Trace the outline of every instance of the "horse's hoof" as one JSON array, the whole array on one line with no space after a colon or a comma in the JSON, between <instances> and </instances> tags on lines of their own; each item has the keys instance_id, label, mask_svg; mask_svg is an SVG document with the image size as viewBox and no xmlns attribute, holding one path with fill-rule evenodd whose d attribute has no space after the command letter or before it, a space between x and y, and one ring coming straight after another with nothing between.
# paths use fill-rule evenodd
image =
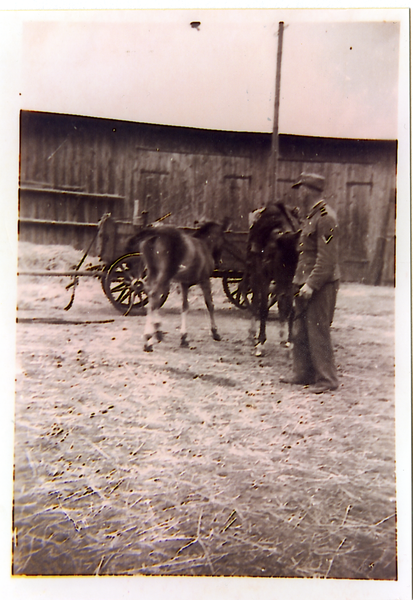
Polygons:
<instances>
[{"instance_id":1,"label":"horse's hoof","mask_svg":"<svg viewBox=\"0 0 413 600\"><path fill-rule=\"evenodd\" d=\"M255 356L257 357L261 357L263 354L263 349L257 346L255 348Z\"/></svg>"},{"instance_id":2,"label":"horse's hoof","mask_svg":"<svg viewBox=\"0 0 413 600\"><path fill-rule=\"evenodd\" d=\"M184 348L188 348L189 347L189 343L187 339L186 335L182 335L181 338L180 346Z\"/></svg>"},{"instance_id":3,"label":"horse's hoof","mask_svg":"<svg viewBox=\"0 0 413 600\"><path fill-rule=\"evenodd\" d=\"M212 336L215 341L221 341L221 337L217 331L216 330L212 330Z\"/></svg>"},{"instance_id":4,"label":"horse's hoof","mask_svg":"<svg viewBox=\"0 0 413 600\"><path fill-rule=\"evenodd\" d=\"M161 330L157 330L155 334L157 341L160 342L162 341L164 336L162 331Z\"/></svg>"}]
</instances>

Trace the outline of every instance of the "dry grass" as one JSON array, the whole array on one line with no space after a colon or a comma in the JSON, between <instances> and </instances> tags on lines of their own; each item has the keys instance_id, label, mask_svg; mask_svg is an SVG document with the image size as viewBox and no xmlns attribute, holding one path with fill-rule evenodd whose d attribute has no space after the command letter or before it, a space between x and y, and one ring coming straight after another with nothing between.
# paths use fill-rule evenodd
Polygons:
<instances>
[{"instance_id":1,"label":"dry grass","mask_svg":"<svg viewBox=\"0 0 413 600\"><path fill-rule=\"evenodd\" d=\"M22 279L19 283L19 316L48 318L57 314L65 320L85 320L89 325L20 323L17 332L18 373L17 378L15 468L14 574L120 574L387 579L396 578L396 534L394 404L394 289L347 285L340 290L333 333L342 384L336 393L313 397L305 390L280 385L277 378L289 368L290 356L276 344L277 322L271 319L266 356L257 360L247 342L248 319L241 311L231 308L220 289L220 281L214 282L218 324L224 340L218 345L208 337L208 319L198 294L194 292L189 320L191 350L179 350L179 297L173 293L164 308L166 340L150 355L141 352L142 317L121 318L113 310L96 281L81 281L72 312L64 313L66 280ZM20 254L29 254L33 268L45 268L45 261L53 260L58 269L76 263L77 255L69 248L35 248L28 246ZM90 322L110 318L114 321L106 324Z\"/></svg>"}]
</instances>

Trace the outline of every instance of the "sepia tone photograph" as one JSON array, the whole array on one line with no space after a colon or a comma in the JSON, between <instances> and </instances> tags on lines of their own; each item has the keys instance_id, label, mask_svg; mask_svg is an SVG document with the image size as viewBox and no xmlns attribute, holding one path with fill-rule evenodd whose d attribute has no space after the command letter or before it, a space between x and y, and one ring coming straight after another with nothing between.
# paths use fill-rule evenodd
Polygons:
<instances>
[{"instance_id":1,"label":"sepia tone photograph","mask_svg":"<svg viewBox=\"0 0 413 600\"><path fill-rule=\"evenodd\" d=\"M180 597L312 597L407 599L410 587L410 455L410 303L410 195L408 10L181 9L177 10L37 11L18 16L20 65L14 109L16 117L15 246L14 278L12 434L8 568L16 598L41 597L43 585L62 595L85 588L90 599L106 593Z\"/></svg>"}]
</instances>

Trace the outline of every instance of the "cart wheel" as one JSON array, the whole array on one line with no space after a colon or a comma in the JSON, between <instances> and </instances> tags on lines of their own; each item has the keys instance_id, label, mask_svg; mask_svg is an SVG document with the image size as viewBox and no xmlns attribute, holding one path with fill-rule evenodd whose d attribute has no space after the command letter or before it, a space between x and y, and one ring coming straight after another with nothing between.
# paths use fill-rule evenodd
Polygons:
<instances>
[{"instance_id":1,"label":"cart wheel","mask_svg":"<svg viewBox=\"0 0 413 600\"><path fill-rule=\"evenodd\" d=\"M116 260L109 268L105 278L102 279L102 286L105 293L109 300L118 311L125 315L130 314L142 314L142 310L148 301L143 284L144 269L142 260L140 254L136 253L123 256Z\"/></svg>"},{"instance_id":2,"label":"cart wheel","mask_svg":"<svg viewBox=\"0 0 413 600\"><path fill-rule=\"evenodd\" d=\"M275 293L275 284L276 283L272 282L269 289L268 302L268 308L270 308L275 305L277 301L277 297Z\"/></svg>"},{"instance_id":3,"label":"cart wheel","mask_svg":"<svg viewBox=\"0 0 413 600\"><path fill-rule=\"evenodd\" d=\"M248 291L246 295L242 293L242 277L238 276L224 276L222 282L224 291L229 301L233 304L239 308L244 309L249 308L252 294L250 290Z\"/></svg>"},{"instance_id":4,"label":"cart wheel","mask_svg":"<svg viewBox=\"0 0 413 600\"><path fill-rule=\"evenodd\" d=\"M252 291L249 289L246 296L242 293L242 277L236 276L225 276L223 279L223 288L226 295L230 302L239 308L244 309L249 308L252 302ZM272 283L269 290L268 301L268 308L270 308L276 304L277 300L275 293L275 287Z\"/></svg>"},{"instance_id":5,"label":"cart wheel","mask_svg":"<svg viewBox=\"0 0 413 600\"><path fill-rule=\"evenodd\" d=\"M114 262L109 268L106 277L102 279L102 286L106 295L115 308L124 315L137 315L142 314L144 307L148 304L148 299L144 287L144 281L146 273L140 253L133 253L121 257ZM167 300L167 294L162 299L161 306Z\"/></svg>"}]
</instances>

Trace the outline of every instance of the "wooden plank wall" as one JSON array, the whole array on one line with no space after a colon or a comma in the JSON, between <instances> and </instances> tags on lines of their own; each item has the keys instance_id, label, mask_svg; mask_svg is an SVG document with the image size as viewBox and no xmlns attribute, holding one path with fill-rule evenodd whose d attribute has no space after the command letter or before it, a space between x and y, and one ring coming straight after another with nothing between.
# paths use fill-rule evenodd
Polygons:
<instances>
[{"instance_id":1,"label":"wooden plank wall","mask_svg":"<svg viewBox=\"0 0 413 600\"><path fill-rule=\"evenodd\" d=\"M116 171L113 167L116 154L107 137L97 132L95 136L90 136L81 121L56 115L47 115L32 113L22 113L21 120L20 196L19 201L20 235L22 239L39 243L71 243L77 247L82 248L86 246L96 227L97 222L104 212L111 212L120 218L124 215L123 177L116 177ZM47 221L57 222L56 226L51 226Z\"/></svg>"},{"instance_id":2,"label":"wooden plank wall","mask_svg":"<svg viewBox=\"0 0 413 600\"><path fill-rule=\"evenodd\" d=\"M111 212L116 219L132 220L137 201L140 212L146 211L148 220L153 221L171 211L169 222L184 226L191 226L202 219L221 219L227 213L232 216L232 229L247 230L248 212L254 208L257 195L263 196L259 204L266 202L266 163L271 142L270 136L263 134L235 134L111 121L68 116L23 112L21 118L20 238L41 243L66 243L71 240L76 247L84 247L94 225L105 212ZM51 227L46 224L48 220L64 224Z\"/></svg>"},{"instance_id":3,"label":"wooden plank wall","mask_svg":"<svg viewBox=\"0 0 413 600\"><path fill-rule=\"evenodd\" d=\"M197 221L231 216L231 230L244 231L248 230L248 212L266 204L270 196L271 135L212 131L131 123L54 114L21 112L20 238L38 243L68 243L85 250L96 230L96 224L105 212L111 212L116 219L131 220L135 210L146 211L149 223L171 211L170 223L190 227ZM323 174L327 181L326 198L337 211L342 235L341 251L343 280L373 283L394 283L394 211L388 209L394 205L396 157L396 142L373 142L280 136L280 149L277 173L277 196L290 196L294 205L291 186L302 171L309 170Z\"/></svg>"},{"instance_id":4,"label":"wooden plank wall","mask_svg":"<svg viewBox=\"0 0 413 600\"><path fill-rule=\"evenodd\" d=\"M343 281L356 281L373 284L383 283L389 285L394 285L395 202L396 198L396 174L397 146L396 142L361 142L345 140L312 140L307 146L307 140L302 141L285 138L281 146L281 150L277 176L279 194L292 197L290 202L294 203L291 186L302 171L313 172L323 175L326 179L325 199L336 211L340 229L340 241L341 273Z\"/></svg>"}]
</instances>

